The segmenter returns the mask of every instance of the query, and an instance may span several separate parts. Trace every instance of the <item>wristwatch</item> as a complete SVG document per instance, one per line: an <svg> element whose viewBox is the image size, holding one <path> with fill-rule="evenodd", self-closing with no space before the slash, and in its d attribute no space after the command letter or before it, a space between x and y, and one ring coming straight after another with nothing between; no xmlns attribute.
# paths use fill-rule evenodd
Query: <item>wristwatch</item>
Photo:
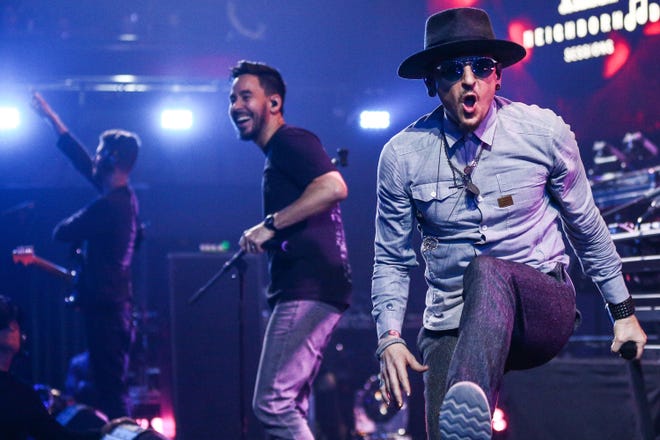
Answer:
<svg viewBox="0 0 660 440"><path fill-rule="evenodd" d="M275 219L274 218L274 214L268 214L264 219L263 221L264 227L274 232L276 232L279 230L275 227L274 223Z"/></svg>

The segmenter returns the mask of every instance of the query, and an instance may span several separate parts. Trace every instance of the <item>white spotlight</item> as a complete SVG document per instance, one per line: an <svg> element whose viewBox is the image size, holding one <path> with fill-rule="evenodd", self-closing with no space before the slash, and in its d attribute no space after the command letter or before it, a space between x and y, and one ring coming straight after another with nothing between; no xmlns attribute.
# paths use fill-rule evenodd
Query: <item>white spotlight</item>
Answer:
<svg viewBox="0 0 660 440"><path fill-rule="evenodd" d="M13 130L17 128L20 124L20 114L18 109L13 107L0 107L0 130Z"/></svg>
<svg viewBox="0 0 660 440"><path fill-rule="evenodd" d="M191 110L185 109L165 109L161 114L161 128L168 130L189 130L193 124L193 114Z"/></svg>
<svg viewBox="0 0 660 440"><path fill-rule="evenodd" d="M386 111L362 111L360 114L360 127L364 129L385 129L389 128L390 124L390 113Z"/></svg>

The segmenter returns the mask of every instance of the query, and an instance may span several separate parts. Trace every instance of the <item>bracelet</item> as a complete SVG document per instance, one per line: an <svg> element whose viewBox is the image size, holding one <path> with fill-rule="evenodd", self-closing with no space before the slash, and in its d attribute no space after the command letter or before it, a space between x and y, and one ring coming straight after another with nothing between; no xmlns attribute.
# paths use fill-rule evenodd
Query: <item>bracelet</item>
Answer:
<svg viewBox="0 0 660 440"><path fill-rule="evenodd" d="M375 355L378 360L380 360L381 356L385 349L392 345L400 343L407 346L405 340L399 337L395 337L391 338L382 339L379 343Z"/></svg>
<svg viewBox="0 0 660 440"><path fill-rule="evenodd" d="M620 303L616 304L607 303L607 307L613 320L617 320L626 318L635 314L635 308L633 300L630 295L627 299Z"/></svg>

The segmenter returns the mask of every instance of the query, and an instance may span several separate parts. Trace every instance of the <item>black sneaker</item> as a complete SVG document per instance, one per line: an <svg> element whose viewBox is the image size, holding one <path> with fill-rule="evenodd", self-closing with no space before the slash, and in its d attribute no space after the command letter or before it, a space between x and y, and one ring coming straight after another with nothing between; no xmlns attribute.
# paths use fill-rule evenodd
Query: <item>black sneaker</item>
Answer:
<svg viewBox="0 0 660 440"><path fill-rule="evenodd" d="M455 384L449 389L445 397L440 410L439 428L442 440L490 440L492 436L491 417L487 397L481 388L473 382L463 381Z"/></svg>

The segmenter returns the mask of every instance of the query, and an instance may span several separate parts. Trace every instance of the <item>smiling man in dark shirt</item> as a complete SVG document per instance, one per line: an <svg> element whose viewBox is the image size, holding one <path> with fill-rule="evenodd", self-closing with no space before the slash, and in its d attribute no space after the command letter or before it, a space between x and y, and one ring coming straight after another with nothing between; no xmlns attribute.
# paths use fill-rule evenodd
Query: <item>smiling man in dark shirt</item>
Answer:
<svg viewBox="0 0 660 440"><path fill-rule="evenodd" d="M256 254L268 250L271 281L268 291L268 304L273 308L265 334L252 407L271 438L303 440L313 440L313 435L306 421L311 387L320 367L324 351L343 312L349 305L351 289L350 269L339 202L347 197L347 187L341 175L332 163L317 137L309 131L286 124L283 117L285 86L280 74L276 69L261 63L241 61L232 71L229 114L241 139L254 141L265 154L265 163L262 184L265 219L245 231L239 243L244 251ZM274 242L289 243L286 250L267 245Z"/></svg>

